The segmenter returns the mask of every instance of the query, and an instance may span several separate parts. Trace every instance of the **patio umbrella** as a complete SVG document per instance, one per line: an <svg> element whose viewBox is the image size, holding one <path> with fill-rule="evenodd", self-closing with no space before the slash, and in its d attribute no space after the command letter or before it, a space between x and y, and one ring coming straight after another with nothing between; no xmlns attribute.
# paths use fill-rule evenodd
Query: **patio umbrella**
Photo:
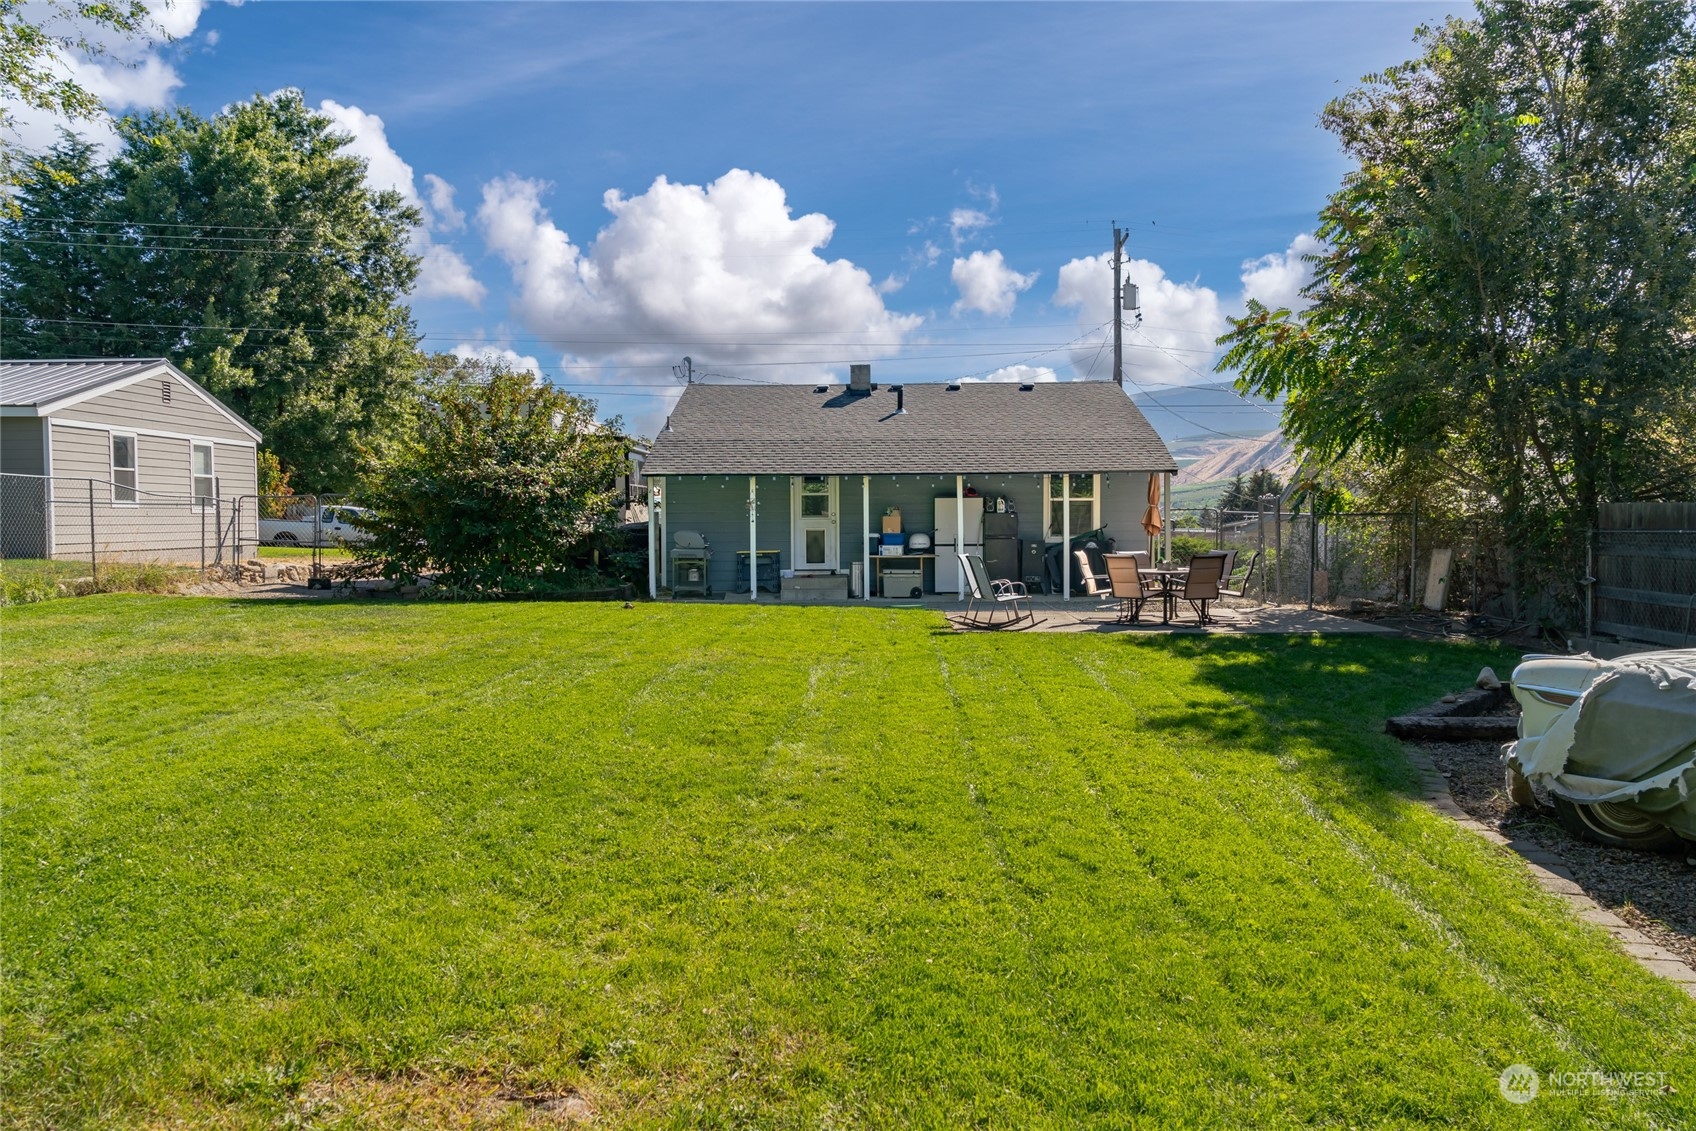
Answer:
<svg viewBox="0 0 1696 1131"><path fill-rule="evenodd" d="M1152 472L1149 477L1148 504L1141 522L1142 528L1151 539L1161 531L1163 524L1159 508L1160 494L1160 479Z"/></svg>

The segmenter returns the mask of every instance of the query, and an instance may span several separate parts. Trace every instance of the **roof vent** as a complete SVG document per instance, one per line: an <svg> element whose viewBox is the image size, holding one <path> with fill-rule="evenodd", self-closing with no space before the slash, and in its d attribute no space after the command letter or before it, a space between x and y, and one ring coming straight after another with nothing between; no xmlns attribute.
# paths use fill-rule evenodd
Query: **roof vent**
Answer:
<svg viewBox="0 0 1696 1131"><path fill-rule="evenodd" d="M870 364L851 364L850 369L850 392L859 395L869 394L872 389Z"/></svg>
<svg viewBox="0 0 1696 1131"><path fill-rule="evenodd" d="M1020 391L1028 392L1034 390L1034 384L1030 383L1021 383L1019 386Z"/></svg>
<svg viewBox="0 0 1696 1131"><path fill-rule="evenodd" d="M818 385L814 387L814 393L819 394L827 393L830 388L826 385Z"/></svg>
<svg viewBox="0 0 1696 1131"><path fill-rule="evenodd" d="M949 382L945 387L946 391L959 391L961 387L960 382Z"/></svg>
<svg viewBox="0 0 1696 1131"><path fill-rule="evenodd" d="M904 406L904 385L895 385L891 387L897 394L897 404L896 415L904 415L907 411Z"/></svg>

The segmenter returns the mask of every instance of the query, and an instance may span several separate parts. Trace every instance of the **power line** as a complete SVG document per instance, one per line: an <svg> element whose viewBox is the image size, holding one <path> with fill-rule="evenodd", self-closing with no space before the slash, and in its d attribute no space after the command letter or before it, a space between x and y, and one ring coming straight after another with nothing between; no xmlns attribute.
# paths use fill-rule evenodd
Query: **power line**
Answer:
<svg viewBox="0 0 1696 1131"><path fill-rule="evenodd" d="M1140 335L1154 347L1165 353L1194 375L1218 384L1214 379L1200 373L1162 347L1155 343L1145 335ZM1227 390L1250 407L1258 409L1266 414L1277 417L1281 420L1281 413L1273 412L1269 407L1254 404L1249 398L1232 387L1226 386Z"/></svg>

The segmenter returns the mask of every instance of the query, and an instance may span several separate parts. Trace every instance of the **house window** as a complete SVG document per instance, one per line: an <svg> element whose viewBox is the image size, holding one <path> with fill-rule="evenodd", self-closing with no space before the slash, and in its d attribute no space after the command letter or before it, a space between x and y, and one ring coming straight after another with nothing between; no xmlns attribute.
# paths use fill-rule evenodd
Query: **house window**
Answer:
<svg viewBox="0 0 1696 1131"><path fill-rule="evenodd" d="M211 506L215 495L215 481L213 473L213 445L208 442L192 442L191 448L192 495L196 506Z"/></svg>
<svg viewBox="0 0 1696 1131"><path fill-rule="evenodd" d="M111 490L113 503L134 504L138 502L138 481L137 440L134 435L112 433L111 438Z"/></svg>
<svg viewBox="0 0 1696 1131"><path fill-rule="evenodd" d="M1047 527L1045 533L1047 541L1059 542L1063 536L1064 509L1067 504L1064 497L1069 479L1070 509L1070 532L1073 537L1099 527L1100 474L1083 473L1066 476L1054 475L1046 476L1045 492L1047 500Z"/></svg>

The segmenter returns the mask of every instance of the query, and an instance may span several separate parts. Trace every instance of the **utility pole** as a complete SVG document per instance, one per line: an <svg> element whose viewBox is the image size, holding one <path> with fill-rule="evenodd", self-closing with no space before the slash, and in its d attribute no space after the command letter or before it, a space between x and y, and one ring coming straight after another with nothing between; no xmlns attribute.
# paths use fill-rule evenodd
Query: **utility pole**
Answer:
<svg viewBox="0 0 1696 1131"><path fill-rule="evenodd" d="M1114 249L1113 256L1114 326L1113 375L1115 383L1122 387L1124 383L1123 366L1123 344L1122 340L1124 293L1122 278L1123 252L1129 231L1119 229L1115 221L1113 228Z"/></svg>

